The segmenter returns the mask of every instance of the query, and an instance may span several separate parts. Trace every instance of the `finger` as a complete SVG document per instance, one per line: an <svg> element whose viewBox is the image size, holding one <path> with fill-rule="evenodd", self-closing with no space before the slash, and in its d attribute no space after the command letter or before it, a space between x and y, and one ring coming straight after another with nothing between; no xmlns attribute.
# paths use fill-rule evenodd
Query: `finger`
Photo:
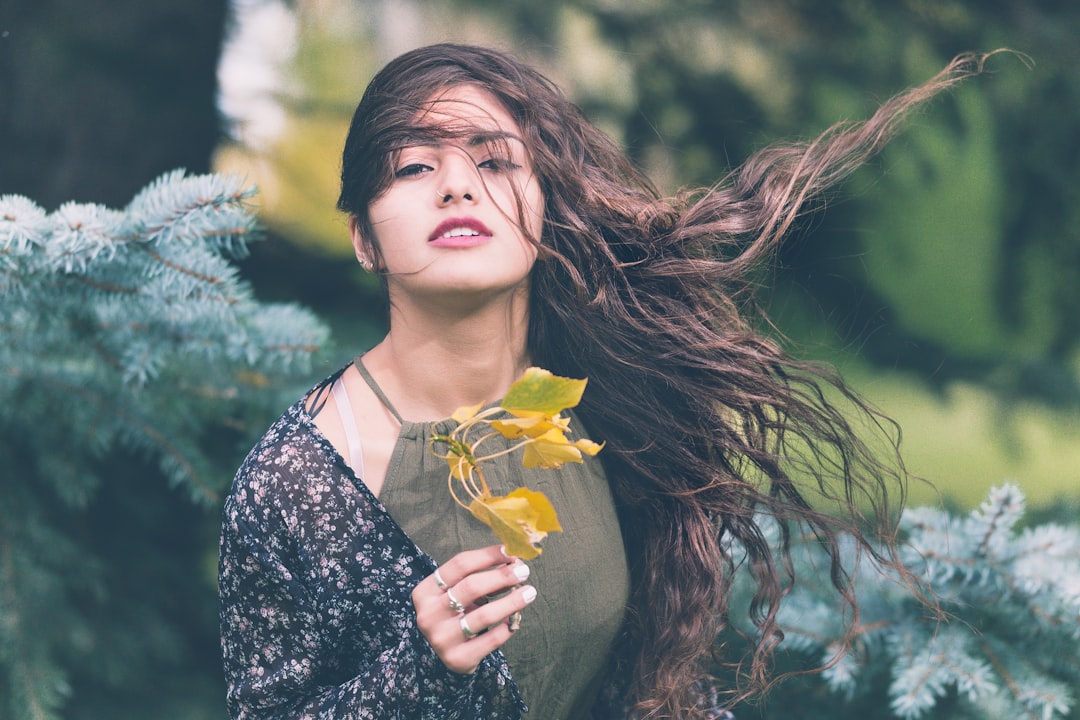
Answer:
<svg viewBox="0 0 1080 720"><path fill-rule="evenodd" d="M493 628L505 626L512 615L521 611L535 600L538 591L532 586L526 585L515 590L503 597L469 611L463 617L467 618L468 627L478 634Z"/></svg>
<svg viewBox="0 0 1080 720"><path fill-rule="evenodd" d="M412 598L421 629L427 636L433 631L435 624L448 615L454 615L472 606L475 601L487 594L503 591L519 583L527 576L528 570L521 570L521 560L506 555L498 544L488 547L459 553L438 568L438 577L433 573L413 587ZM472 574L490 572L493 568L505 571L459 587L459 582ZM448 586L444 589L440 587L439 579Z"/></svg>
<svg viewBox="0 0 1080 720"><path fill-rule="evenodd" d="M537 591L531 586L523 586L504 596L487 604L471 610L467 613L445 616L433 625L428 636L429 641L439 655L443 656L448 649L463 643L472 643L481 635L485 635L496 628L505 627L509 630L508 622L511 616L521 611L537 597ZM463 617L467 623L465 628L460 624ZM475 636L470 637L467 628Z"/></svg>
<svg viewBox="0 0 1080 720"><path fill-rule="evenodd" d="M441 578L449 587L453 587L464 578L473 573L514 562L516 558L507 556L500 545L493 545L482 549L464 551L455 555L438 568ZM429 576L431 583L437 587L434 576Z"/></svg>
<svg viewBox="0 0 1080 720"><path fill-rule="evenodd" d="M502 646L511 637L512 633L505 623L494 627L466 641L462 641L463 637L460 627L456 632L459 641L449 646L439 655L445 665L451 670L460 674L471 674L476 670L483 658Z"/></svg>
<svg viewBox="0 0 1080 720"><path fill-rule="evenodd" d="M529 585L516 590L509 595L464 615L454 617L441 623L436 637L428 640L447 667L455 672L466 674L473 672L485 656L504 645L515 631L508 621L512 614L521 610L535 599L537 591Z"/></svg>
<svg viewBox="0 0 1080 720"><path fill-rule="evenodd" d="M506 624L510 618L535 600L537 592L533 586L522 586L500 598L485 605L474 608L465 613L440 613L437 617L433 614L425 618L421 628L424 634L441 657L447 648L473 640L463 630L460 622L463 617L467 619L468 626L477 635L491 628Z"/></svg>
<svg viewBox="0 0 1080 720"><path fill-rule="evenodd" d="M474 573L465 578L452 587L441 590L437 588L437 582L433 585L418 584L412 592L413 602L419 616L428 626L448 614L455 615L473 608L478 604L490 601L492 597L504 594L509 590L522 584L530 575L530 568L518 559L514 563Z"/></svg>
<svg viewBox="0 0 1080 720"><path fill-rule="evenodd" d="M510 564L487 570L476 572L464 578L451 588L448 588L448 607L457 611L461 610L453 601L468 608L474 607L479 600L502 593L523 583L530 576L530 567L518 560Z"/></svg>

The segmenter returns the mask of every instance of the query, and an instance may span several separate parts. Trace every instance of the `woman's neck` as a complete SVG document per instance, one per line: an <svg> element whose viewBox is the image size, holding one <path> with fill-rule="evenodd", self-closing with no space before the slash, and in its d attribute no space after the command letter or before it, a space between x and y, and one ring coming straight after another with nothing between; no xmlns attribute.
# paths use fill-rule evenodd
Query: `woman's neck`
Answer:
<svg viewBox="0 0 1080 720"><path fill-rule="evenodd" d="M435 420L450 416L458 407L494 401L502 397L529 364L527 348L527 313L514 302L502 306L485 308L469 314L434 312L427 313L391 311L390 331L382 342L364 355L364 364L404 418L416 421Z"/></svg>

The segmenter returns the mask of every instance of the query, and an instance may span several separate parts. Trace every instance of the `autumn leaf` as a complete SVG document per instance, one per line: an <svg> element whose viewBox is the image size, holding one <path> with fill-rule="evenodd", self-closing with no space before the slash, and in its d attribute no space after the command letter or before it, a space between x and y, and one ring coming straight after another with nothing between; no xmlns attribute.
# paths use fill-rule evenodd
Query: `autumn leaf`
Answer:
<svg viewBox="0 0 1080 720"><path fill-rule="evenodd" d="M483 402L472 406L465 406L457 408L451 417L456 422L460 425L473 418L480 410L483 406Z"/></svg>
<svg viewBox="0 0 1080 720"><path fill-rule="evenodd" d="M563 410L577 405L580 401L587 383L587 379L574 379L555 376L550 371L531 366L508 390L501 404L502 409L518 417L545 416L555 416Z"/></svg>
<svg viewBox="0 0 1080 720"><path fill-rule="evenodd" d="M561 377L541 368L531 367L509 389L498 407L466 406L457 409L452 416L458 427L448 434L433 432L432 445L445 444L448 450L441 456L448 462L450 491L456 501L465 506L453 488L458 484L472 500L468 507L472 515L489 526L511 554L529 560L540 554L539 544L550 532L561 531L555 510L548 499L541 493L522 487L503 497L494 497L485 481L482 466L484 462L516 450L523 450L522 464L527 468L555 469L567 462L583 462L583 455L595 455L604 446L584 438L572 442L567 436L571 419L562 415L562 411L576 406L581 400L587 381ZM486 440L498 435L515 442L510 446L485 455L478 449ZM496 421L493 416L500 413L502 417ZM478 434L479 438L470 438L471 433Z"/></svg>
<svg viewBox="0 0 1080 720"><path fill-rule="evenodd" d="M537 557L542 551L537 545L551 532L562 531L555 511L549 500L541 493L520 487L505 496L482 496L474 499L468 508L473 516L490 527L506 549L507 554L527 560Z"/></svg>
<svg viewBox="0 0 1080 720"><path fill-rule="evenodd" d="M503 420L496 420L488 421L491 427L508 439L517 439L523 437L540 437L552 429L563 430L568 429L570 419L557 415L550 417L542 415L527 417L514 417Z"/></svg>
<svg viewBox="0 0 1080 720"><path fill-rule="evenodd" d="M597 443L587 438L580 438L574 442L574 446L583 453L590 456L595 456L604 447L604 443Z"/></svg>
<svg viewBox="0 0 1080 720"><path fill-rule="evenodd" d="M555 469L567 462L583 462L582 454L595 455L603 446L585 438L572 443L559 429L553 429L536 438L524 448L522 463L527 468Z"/></svg>

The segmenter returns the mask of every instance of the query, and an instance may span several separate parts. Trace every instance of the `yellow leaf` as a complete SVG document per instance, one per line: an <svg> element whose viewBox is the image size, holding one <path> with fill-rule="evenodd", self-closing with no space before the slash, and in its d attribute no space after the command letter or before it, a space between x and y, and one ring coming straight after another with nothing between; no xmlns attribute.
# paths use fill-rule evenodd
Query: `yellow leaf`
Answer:
<svg viewBox="0 0 1080 720"><path fill-rule="evenodd" d="M522 437L538 437L552 429L564 430L568 428L570 418L564 418L560 416L548 417L539 415L528 417L515 417L502 420L494 420L489 423L492 428L508 439L516 439Z"/></svg>
<svg viewBox="0 0 1080 720"><path fill-rule="evenodd" d="M594 456L604 447L604 443L598 443L586 438L580 438L573 445L582 452L590 456Z"/></svg>
<svg viewBox="0 0 1080 720"><path fill-rule="evenodd" d="M502 401L501 407L515 416L526 417L537 415L546 416L553 416L565 409L574 407L579 403L587 383L587 379L578 380L556 376L549 371L531 366L509 389Z"/></svg>
<svg viewBox="0 0 1080 720"><path fill-rule="evenodd" d="M527 560L534 558L542 552L538 545L550 532L557 532L562 530L553 507L544 494L520 487L504 497L485 496L477 498L470 504L469 509L473 516L490 527L506 549L507 554Z"/></svg>
<svg viewBox="0 0 1080 720"><path fill-rule="evenodd" d="M581 450L567 439L565 435L558 429L551 429L524 447L522 462L526 468L556 469L566 462L582 462Z"/></svg>
<svg viewBox="0 0 1080 720"><path fill-rule="evenodd" d="M460 425L461 424L475 416L483 406L483 402L472 406L465 406L457 408L454 412L451 418Z"/></svg>

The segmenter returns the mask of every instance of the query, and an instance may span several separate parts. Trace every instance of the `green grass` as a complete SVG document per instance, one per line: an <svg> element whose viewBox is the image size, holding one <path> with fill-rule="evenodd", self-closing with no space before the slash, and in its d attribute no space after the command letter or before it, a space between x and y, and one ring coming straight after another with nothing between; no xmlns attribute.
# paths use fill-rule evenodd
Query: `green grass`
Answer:
<svg viewBox="0 0 1080 720"><path fill-rule="evenodd" d="M972 508L982 501L991 487L1012 480L1024 490L1030 507L1045 507L1064 497L1080 498L1080 413L1056 411L1035 403L1020 401L1003 402L984 389L973 385L953 384L939 397L916 380L898 374L878 375L848 373L847 378L864 396L900 424L903 432L903 455L912 473L931 481L944 498L963 508ZM909 504L936 504L940 501L933 489L914 482Z"/></svg>

